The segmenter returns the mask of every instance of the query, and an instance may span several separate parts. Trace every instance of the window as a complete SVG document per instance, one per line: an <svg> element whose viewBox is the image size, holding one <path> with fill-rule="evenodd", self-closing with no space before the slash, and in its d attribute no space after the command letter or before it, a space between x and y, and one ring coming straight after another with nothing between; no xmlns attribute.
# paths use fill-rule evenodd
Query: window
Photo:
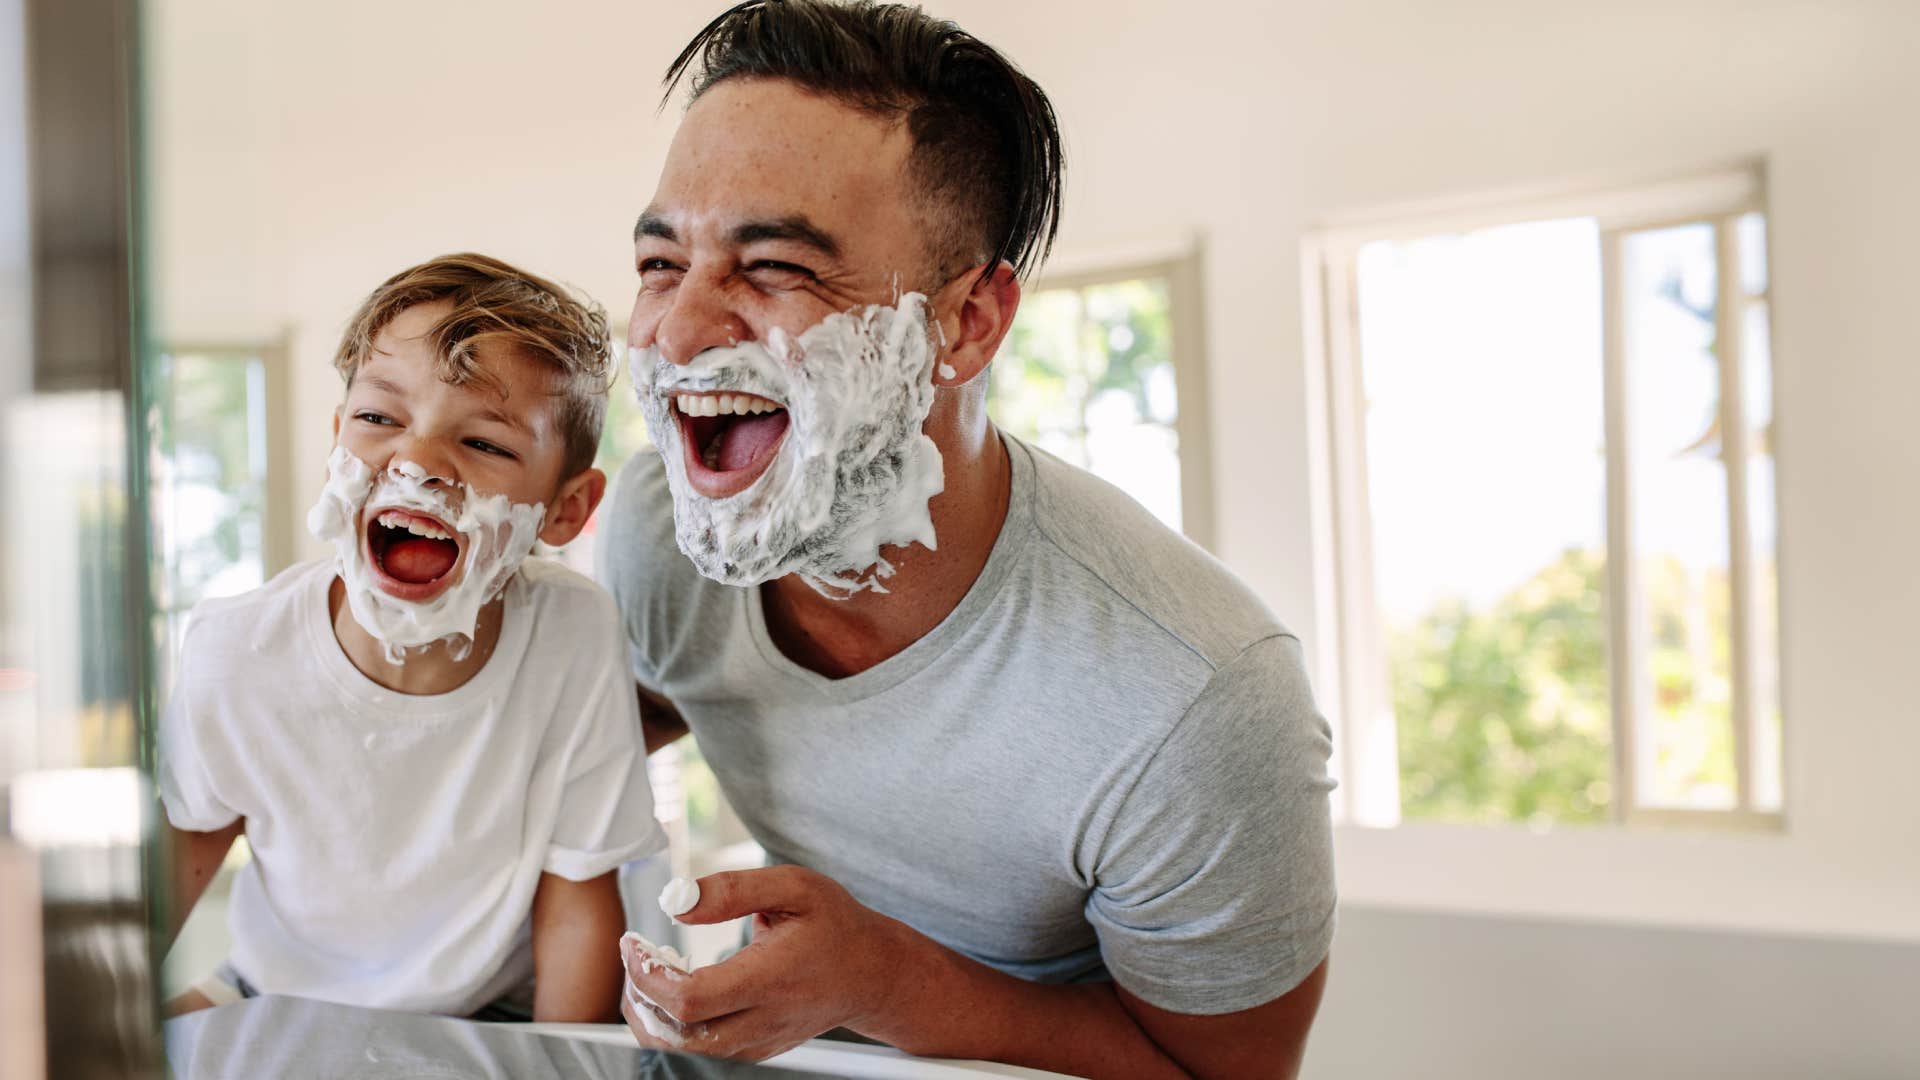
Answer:
<svg viewBox="0 0 1920 1080"><path fill-rule="evenodd" d="M279 495L287 490L285 436L282 346L174 348L161 352L150 375L151 493L155 555L160 564L154 581L159 671L168 672L189 611L202 599L234 595L258 586L291 560L291 540Z"/></svg>
<svg viewBox="0 0 1920 1080"><path fill-rule="evenodd" d="M1211 540L1205 432L1199 413L1204 397L1197 333L1197 257L1053 279L1029 290L990 373L990 413L1001 428L1120 487L1162 521L1205 545Z"/></svg>
<svg viewBox="0 0 1920 1080"><path fill-rule="evenodd" d="M1777 582L1766 229L1757 169L1608 192L1329 229L1313 243L1323 304L1332 564L1325 574L1337 598L1342 762L1349 819L1368 825L1418 819L1487 823L1778 823L1782 809Z"/></svg>

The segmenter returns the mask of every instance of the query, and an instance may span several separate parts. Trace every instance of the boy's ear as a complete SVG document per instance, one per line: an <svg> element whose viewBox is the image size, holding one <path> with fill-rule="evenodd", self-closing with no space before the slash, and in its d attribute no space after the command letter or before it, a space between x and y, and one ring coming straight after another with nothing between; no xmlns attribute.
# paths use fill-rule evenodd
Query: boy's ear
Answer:
<svg viewBox="0 0 1920 1080"><path fill-rule="evenodd" d="M1011 328L1021 297L1020 283L1011 263L1002 260L990 273L982 274L980 267L971 268L940 291L935 303L937 336L944 344L933 381L937 387L955 387L969 382L993 360L1004 337Z"/></svg>
<svg viewBox="0 0 1920 1080"><path fill-rule="evenodd" d="M562 546L576 538L586 526L605 493L607 481L604 472L596 468L588 468L563 482L547 508L544 523L538 535L539 540L553 547Z"/></svg>

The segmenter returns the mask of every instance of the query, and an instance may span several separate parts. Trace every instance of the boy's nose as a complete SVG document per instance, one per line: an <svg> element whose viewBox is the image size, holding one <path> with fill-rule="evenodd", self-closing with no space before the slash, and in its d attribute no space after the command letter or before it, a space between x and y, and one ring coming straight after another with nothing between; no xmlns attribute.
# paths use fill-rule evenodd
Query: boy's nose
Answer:
<svg viewBox="0 0 1920 1080"><path fill-rule="evenodd" d="M654 340L662 355L671 363L682 366L707 349L731 346L750 337L744 322L732 308L722 288L704 275L689 274L674 292L672 304L655 328Z"/></svg>
<svg viewBox="0 0 1920 1080"><path fill-rule="evenodd" d="M386 472L394 479L402 479L435 487L453 487L459 482L451 461L429 440L415 440L409 445L397 448L389 459Z"/></svg>

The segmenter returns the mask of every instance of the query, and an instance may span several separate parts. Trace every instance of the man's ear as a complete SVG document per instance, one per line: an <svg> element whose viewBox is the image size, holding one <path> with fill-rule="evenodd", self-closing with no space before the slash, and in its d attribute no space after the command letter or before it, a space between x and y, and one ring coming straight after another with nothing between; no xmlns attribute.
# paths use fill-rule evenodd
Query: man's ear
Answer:
<svg viewBox="0 0 1920 1080"><path fill-rule="evenodd" d="M544 523L538 535L539 540L551 546L559 547L573 540L582 532L605 494L607 479L603 471L589 467L563 482L547 507Z"/></svg>
<svg viewBox="0 0 1920 1080"><path fill-rule="evenodd" d="M934 304L937 340L944 339L934 380L936 386L951 387L968 383L992 362L1002 341L1010 329L1021 298L1020 282L1010 262L1002 261L988 273L982 273L982 267L971 268L941 291Z"/></svg>

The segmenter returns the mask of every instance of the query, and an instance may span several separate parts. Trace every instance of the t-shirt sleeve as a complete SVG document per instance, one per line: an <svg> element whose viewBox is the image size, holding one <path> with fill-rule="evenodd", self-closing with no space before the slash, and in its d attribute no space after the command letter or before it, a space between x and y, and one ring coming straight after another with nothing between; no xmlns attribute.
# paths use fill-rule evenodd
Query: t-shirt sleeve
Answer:
<svg viewBox="0 0 1920 1080"><path fill-rule="evenodd" d="M617 472L599 518L595 548L595 578L613 598L620 613L622 655L632 680L657 692L660 680L648 646L648 585L657 585L658 568L652 564L662 548L677 553L671 531L671 505L659 505L664 480L658 454L649 448L636 452ZM664 531L659 518L667 516Z"/></svg>
<svg viewBox="0 0 1920 1080"><path fill-rule="evenodd" d="M1301 983L1327 955L1335 925L1335 899L1329 810L1331 731L1314 706L1297 640L1281 634L1257 642L1219 669L1123 795L1098 850L1095 886L1086 905L1108 970L1120 985L1152 1005L1180 1013L1214 1015L1247 1009L1278 998Z"/></svg>
<svg viewBox="0 0 1920 1080"><path fill-rule="evenodd" d="M612 870L629 861L664 850L668 841L655 815L633 682L621 664L619 643L606 639L593 654L597 659L594 671L584 674L586 688L572 739L567 749L560 805L542 869L570 880L583 881Z"/></svg>
<svg viewBox="0 0 1920 1080"><path fill-rule="evenodd" d="M211 744L219 737L217 712L206 705L208 695L198 680L205 666L197 662L199 641L194 632L194 620L190 617L181 645L173 692L160 717L156 764L156 786L168 820L177 829L194 832L212 832L230 825L242 815L222 797L213 764L219 749Z"/></svg>

